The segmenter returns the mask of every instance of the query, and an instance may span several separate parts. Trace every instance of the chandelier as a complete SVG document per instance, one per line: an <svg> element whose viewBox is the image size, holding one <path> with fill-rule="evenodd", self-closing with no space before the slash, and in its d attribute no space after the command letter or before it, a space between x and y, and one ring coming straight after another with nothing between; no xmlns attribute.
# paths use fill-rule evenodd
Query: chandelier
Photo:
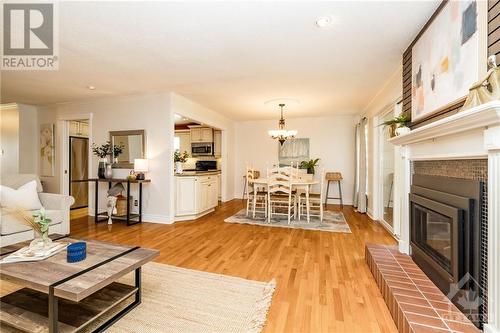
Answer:
<svg viewBox="0 0 500 333"><path fill-rule="evenodd" d="M280 142L281 146L287 140L293 139L297 134L297 130L286 130L285 127L285 120L283 116L283 109L285 105L284 103L280 103L279 106L281 110L281 117L279 121L278 128L277 130L269 130L268 133L271 138L276 139Z"/></svg>

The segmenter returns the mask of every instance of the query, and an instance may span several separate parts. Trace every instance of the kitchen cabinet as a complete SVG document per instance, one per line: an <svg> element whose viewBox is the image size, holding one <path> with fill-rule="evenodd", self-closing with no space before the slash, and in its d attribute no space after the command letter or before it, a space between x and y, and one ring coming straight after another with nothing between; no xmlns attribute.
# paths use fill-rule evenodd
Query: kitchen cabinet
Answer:
<svg viewBox="0 0 500 333"><path fill-rule="evenodd" d="M214 156L219 157L220 157L222 153L221 150L221 146L222 134L220 130L214 130L213 134L214 138Z"/></svg>
<svg viewBox="0 0 500 333"><path fill-rule="evenodd" d="M191 127L190 130L191 138L191 142L213 142L213 132L212 128L206 127Z"/></svg>
<svg viewBox="0 0 500 333"><path fill-rule="evenodd" d="M175 136L179 138L179 150L182 154L185 150L186 151L191 155L191 138L190 131L188 130L178 130L180 131L175 131Z"/></svg>
<svg viewBox="0 0 500 333"><path fill-rule="evenodd" d="M69 124L69 132L70 136L88 137L89 135L89 125L87 122L79 121L70 121Z"/></svg>
<svg viewBox="0 0 500 333"><path fill-rule="evenodd" d="M219 176L217 173L212 175L188 176L176 176L176 196L175 200L176 212L176 221L182 220L195 219L213 211L218 204L219 188L218 189Z"/></svg>

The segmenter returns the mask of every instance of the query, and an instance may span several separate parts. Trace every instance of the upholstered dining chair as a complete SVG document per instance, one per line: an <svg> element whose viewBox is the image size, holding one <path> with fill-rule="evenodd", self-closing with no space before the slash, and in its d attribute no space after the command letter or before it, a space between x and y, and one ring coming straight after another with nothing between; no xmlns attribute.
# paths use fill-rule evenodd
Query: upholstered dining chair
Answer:
<svg viewBox="0 0 500 333"><path fill-rule="evenodd" d="M260 172L256 171L249 167L247 167L245 176L246 182L246 194L247 198L246 209L246 216L248 216L251 208L252 212L252 218L255 218L256 212L262 212L266 217L267 213L267 193L259 189L252 181L260 176Z"/></svg>
<svg viewBox="0 0 500 333"><path fill-rule="evenodd" d="M295 198L292 192L292 179L288 168L273 168L267 170L267 196L268 208L267 212L268 222L269 224L273 215L282 215L287 216L289 225L291 222L291 216L295 217L296 211L295 202ZM282 212L286 210L286 214Z"/></svg>
<svg viewBox="0 0 500 333"><path fill-rule="evenodd" d="M320 222L323 222L324 212L324 208L323 201L325 196L324 185L325 173L323 169L322 169L319 175L320 176L320 180L318 192L309 192L309 216L316 216L320 218ZM306 193L301 193L298 197L298 218L300 221L304 209L307 209L307 198Z"/></svg>

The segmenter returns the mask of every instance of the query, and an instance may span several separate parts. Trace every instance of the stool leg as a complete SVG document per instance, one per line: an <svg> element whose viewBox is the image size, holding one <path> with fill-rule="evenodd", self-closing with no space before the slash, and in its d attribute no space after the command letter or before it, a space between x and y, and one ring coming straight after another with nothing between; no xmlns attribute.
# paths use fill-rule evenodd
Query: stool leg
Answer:
<svg viewBox="0 0 500 333"><path fill-rule="evenodd" d="M247 178L245 177L244 181L244 185L242 197L242 201L244 201L245 197L246 190L247 184Z"/></svg>
<svg viewBox="0 0 500 333"><path fill-rule="evenodd" d="M324 201L325 208L327 207L327 203L329 191L330 180L328 180L327 183L327 188L325 198L325 203Z"/></svg>
<svg viewBox="0 0 500 333"><path fill-rule="evenodd" d="M338 181L339 193L340 201L341 209L343 209L343 199L342 194L341 183L342 182Z"/></svg>

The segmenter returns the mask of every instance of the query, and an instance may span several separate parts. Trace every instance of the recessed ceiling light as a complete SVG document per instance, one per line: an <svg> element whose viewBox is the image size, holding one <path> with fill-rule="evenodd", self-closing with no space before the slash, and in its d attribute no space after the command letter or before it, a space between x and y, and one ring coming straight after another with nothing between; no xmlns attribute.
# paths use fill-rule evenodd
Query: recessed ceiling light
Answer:
<svg viewBox="0 0 500 333"><path fill-rule="evenodd" d="M90 85L86 87L90 90L94 90L97 89L93 86Z"/></svg>
<svg viewBox="0 0 500 333"><path fill-rule="evenodd" d="M333 20L331 16L320 16L322 17L318 17L316 21L316 25L321 28L324 28L329 27L333 24Z"/></svg>

